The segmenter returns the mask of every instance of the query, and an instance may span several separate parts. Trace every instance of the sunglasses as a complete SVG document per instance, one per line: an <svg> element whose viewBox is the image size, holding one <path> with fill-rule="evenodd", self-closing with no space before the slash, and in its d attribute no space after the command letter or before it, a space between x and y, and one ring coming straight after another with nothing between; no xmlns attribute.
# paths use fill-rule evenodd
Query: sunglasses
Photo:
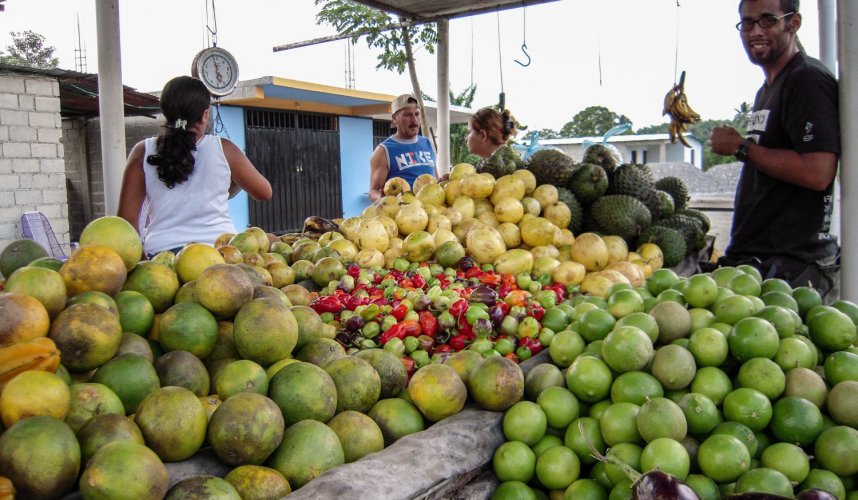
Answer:
<svg viewBox="0 0 858 500"><path fill-rule="evenodd" d="M761 16L758 20L748 19L744 19L736 24L736 29L743 32L751 31L756 23L762 28L767 29L771 28L774 26L782 19L791 15L795 14L795 12L790 12L780 16L776 16L771 14Z"/></svg>

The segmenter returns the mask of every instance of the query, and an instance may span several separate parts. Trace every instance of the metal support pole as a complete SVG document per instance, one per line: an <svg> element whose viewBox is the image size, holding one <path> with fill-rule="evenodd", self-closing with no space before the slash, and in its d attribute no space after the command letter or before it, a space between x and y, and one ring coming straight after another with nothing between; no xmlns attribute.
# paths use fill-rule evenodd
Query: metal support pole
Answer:
<svg viewBox="0 0 858 500"><path fill-rule="evenodd" d="M843 214L858 213L858 173L855 169L858 164L858 149L850 138L858 137L858 32L858 3L853 0L837 0L838 18L837 22L838 28L839 94L841 138L841 205ZM858 231L841 220L841 298L854 301L858 300Z"/></svg>
<svg viewBox="0 0 858 500"><path fill-rule="evenodd" d="M96 0L96 16L98 39L98 80L102 165L105 215L117 214L119 197L126 156L123 92L121 66L119 0Z"/></svg>
<svg viewBox="0 0 858 500"><path fill-rule="evenodd" d="M437 21L438 48L437 53L437 90L438 94L437 123L438 146L437 157L437 175L442 176L450 172L450 118L449 114L450 104L449 75L449 21L446 17Z"/></svg>

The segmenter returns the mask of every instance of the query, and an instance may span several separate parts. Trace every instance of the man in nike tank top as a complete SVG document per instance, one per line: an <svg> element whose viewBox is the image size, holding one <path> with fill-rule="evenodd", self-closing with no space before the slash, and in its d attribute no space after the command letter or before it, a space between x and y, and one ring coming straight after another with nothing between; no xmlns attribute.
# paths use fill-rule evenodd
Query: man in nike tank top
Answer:
<svg viewBox="0 0 858 500"><path fill-rule="evenodd" d="M371 169L369 198L373 202L384 196L383 189L388 178L398 177L403 178L412 186L417 177L423 174L435 175L435 156L428 137L419 135L421 111L415 98L407 93L396 98L391 105L392 119L396 132L376 147L370 158Z"/></svg>

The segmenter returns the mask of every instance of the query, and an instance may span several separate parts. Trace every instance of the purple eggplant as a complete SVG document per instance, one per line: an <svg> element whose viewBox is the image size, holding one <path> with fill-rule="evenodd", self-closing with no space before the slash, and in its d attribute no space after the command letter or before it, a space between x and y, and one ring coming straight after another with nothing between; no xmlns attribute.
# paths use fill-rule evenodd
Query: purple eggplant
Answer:
<svg viewBox="0 0 858 500"><path fill-rule="evenodd" d="M423 310L429 307L432 301L427 295L423 294L419 294L413 302L413 306L414 310L419 311Z"/></svg>
<svg viewBox="0 0 858 500"><path fill-rule="evenodd" d="M499 296L496 291L486 286L478 286L472 290L469 296L469 302L473 303L477 302L485 304L490 307L495 305Z"/></svg>
<svg viewBox="0 0 858 500"><path fill-rule="evenodd" d="M354 314L348 318L345 325L346 329L350 332L354 332L360 330L364 326L365 322L363 318L358 314Z"/></svg>
<svg viewBox="0 0 858 500"><path fill-rule="evenodd" d="M505 317L503 310L500 306L494 305L488 309L489 316L495 328L500 328L501 325Z"/></svg>
<svg viewBox="0 0 858 500"><path fill-rule="evenodd" d="M458 264L458 268L463 271L467 271L476 265L475 261L470 256L466 256L461 258Z"/></svg>
<svg viewBox="0 0 858 500"><path fill-rule="evenodd" d="M819 489L809 489L801 492L796 496L797 500L835 500L838 498L831 493L827 491Z"/></svg>
<svg viewBox="0 0 858 500"><path fill-rule="evenodd" d="M492 334L492 325L491 321L485 318L480 318L473 322L475 323L472 326L473 333L478 337L484 338Z"/></svg>

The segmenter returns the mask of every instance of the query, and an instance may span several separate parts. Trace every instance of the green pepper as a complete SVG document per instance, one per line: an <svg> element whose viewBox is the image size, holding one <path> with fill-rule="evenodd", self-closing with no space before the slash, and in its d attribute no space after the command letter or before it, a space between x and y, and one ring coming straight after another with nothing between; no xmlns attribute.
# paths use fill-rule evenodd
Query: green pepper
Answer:
<svg viewBox="0 0 858 500"><path fill-rule="evenodd" d="M395 284L385 287L384 290L383 295L388 301L392 301L394 299L395 295L398 290L398 288Z"/></svg>
<svg viewBox="0 0 858 500"><path fill-rule="evenodd" d="M440 280L439 280L436 278L431 278L427 280L427 286L430 287L435 287L440 285Z"/></svg>
<svg viewBox="0 0 858 500"><path fill-rule="evenodd" d="M370 349L378 347L377 344L371 339L367 338L363 340L362 340L360 344L361 349Z"/></svg>
<svg viewBox="0 0 858 500"><path fill-rule="evenodd" d="M535 294L541 290L542 286L542 284L538 281L535 280L530 283L528 290L531 294Z"/></svg>
<svg viewBox="0 0 858 500"><path fill-rule="evenodd" d="M482 318L491 321L488 313L487 308L478 307L477 303L469 305L469 306L465 313L465 319L469 325L473 325L477 320ZM482 304L483 306L486 304Z"/></svg>
<svg viewBox="0 0 858 500"><path fill-rule="evenodd" d="M480 302L471 302L470 305L484 310L488 312L489 307L487 304Z"/></svg>
<svg viewBox="0 0 858 500"><path fill-rule="evenodd" d="M547 328L543 328L539 333L538 338L543 347L549 347L556 333L552 330Z"/></svg>
<svg viewBox="0 0 858 500"><path fill-rule="evenodd" d="M372 303L365 306L358 306L363 308L360 312L361 316L365 321L369 321L377 317L381 312L381 308L376 304Z"/></svg>
<svg viewBox="0 0 858 500"><path fill-rule="evenodd" d="M398 357L402 356L405 352L405 346L402 340L396 337L389 339L387 343L385 343L383 349L388 351L394 354Z"/></svg>
<svg viewBox="0 0 858 500"><path fill-rule="evenodd" d="M383 280L378 285L382 288L386 288L388 287L397 285L397 281L394 278L390 277L392 278L387 278Z"/></svg>
<svg viewBox="0 0 858 500"><path fill-rule="evenodd" d="M373 321L370 321L365 323L361 330L364 336L370 339L376 337L380 332L380 328L379 324Z"/></svg>
<svg viewBox="0 0 858 500"><path fill-rule="evenodd" d="M502 355L508 354L514 351L515 347L515 343L508 338L501 338L496 341L494 349Z"/></svg>
<svg viewBox="0 0 858 500"><path fill-rule="evenodd" d="M433 301L438 297L442 296L443 291L439 285L435 285L429 287L426 292L428 298Z"/></svg>
<svg viewBox="0 0 858 500"><path fill-rule="evenodd" d="M546 286L550 285L552 282L552 278L550 273L543 273L537 277L537 280L541 285Z"/></svg>
<svg viewBox="0 0 858 500"><path fill-rule="evenodd" d="M535 294L534 298L542 307L546 309L553 308L556 304L556 293L552 290L541 290Z"/></svg>
<svg viewBox="0 0 858 500"><path fill-rule="evenodd" d="M541 320L541 323L543 327L549 328L556 332L564 330L568 325L570 321L568 315L561 309L557 307L553 307L548 309L547 309Z"/></svg>
<svg viewBox="0 0 858 500"><path fill-rule="evenodd" d="M417 311L409 310L406 314L403 319L403 321L418 321L419 319L419 314Z"/></svg>
<svg viewBox="0 0 858 500"><path fill-rule="evenodd" d="M499 331L504 334L509 335L516 335L518 330L519 325L519 321L514 317L510 315L506 315L503 319L500 326Z"/></svg>
<svg viewBox="0 0 858 500"><path fill-rule="evenodd" d="M429 280L432 276L432 274L429 268L427 267L418 267L415 272L419 275L425 280Z"/></svg>
<svg viewBox="0 0 858 500"><path fill-rule="evenodd" d="M433 262L434 263L430 264L428 268L431 275L434 276L439 274L443 272L444 270L443 266L437 263Z"/></svg>
<svg viewBox="0 0 858 500"><path fill-rule="evenodd" d="M532 279L529 273L520 273L515 276L516 281L516 285L517 285L519 289L527 290L532 282Z"/></svg>
<svg viewBox="0 0 858 500"><path fill-rule="evenodd" d="M323 312L323 313L319 315L323 323L329 323L333 321L334 319L334 314L330 312Z"/></svg>
<svg viewBox="0 0 858 500"><path fill-rule="evenodd" d="M381 329L384 333L385 332L397 323L397 319L395 317L391 316L385 316L382 320L381 325Z"/></svg>
<svg viewBox="0 0 858 500"><path fill-rule="evenodd" d="M410 265L409 261L406 258L398 257L393 260L391 267L396 270L402 272L407 271Z"/></svg>
<svg viewBox="0 0 858 500"><path fill-rule="evenodd" d="M425 366L431 363L431 359L426 351L418 349L411 353L410 356L415 362L418 368Z"/></svg>
<svg viewBox="0 0 858 500"><path fill-rule="evenodd" d="M356 314L356 313L347 309L344 309L344 310L340 312L340 321L344 323L352 316Z"/></svg>
<svg viewBox="0 0 858 500"><path fill-rule="evenodd" d="M493 345L492 341L487 338L477 338L468 346L468 350L471 350L481 354L493 350Z"/></svg>
<svg viewBox="0 0 858 500"><path fill-rule="evenodd" d="M403 339L403 343L405 347L405 353L412 353L420 347L420 341L415 337L410 336Z"/></svg>

